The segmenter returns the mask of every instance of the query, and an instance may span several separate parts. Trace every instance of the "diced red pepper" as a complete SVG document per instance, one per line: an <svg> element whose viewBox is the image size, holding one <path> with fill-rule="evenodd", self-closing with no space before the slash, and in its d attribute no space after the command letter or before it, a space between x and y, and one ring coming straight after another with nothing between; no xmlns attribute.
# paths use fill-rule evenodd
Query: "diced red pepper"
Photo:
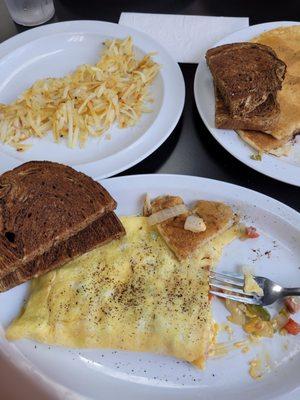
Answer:
<svg viewBox="0 0 300 400"><path fill-rule="evenodd" d="M299 324L295 321L292 319L290 317L284 328L289 334L296 335L300 333L300 324Z"/></svg>
<svg viewBox="0 0 300 400"><path fill-rule="evenodd" d="M293 314L298 313L296 312L300 311L300 302L298 302L295 298L291 297L287 297L284 301L284 303L288 311Z"/></svg>
<svg viewBox="0 0 300 400"><path fill-rule="evenodd" d="M257 231L255 227L251 226L250 227L246 227L245 232L245 233L247 237L252 239L253 238L258 238L260 235Z"/></svg>

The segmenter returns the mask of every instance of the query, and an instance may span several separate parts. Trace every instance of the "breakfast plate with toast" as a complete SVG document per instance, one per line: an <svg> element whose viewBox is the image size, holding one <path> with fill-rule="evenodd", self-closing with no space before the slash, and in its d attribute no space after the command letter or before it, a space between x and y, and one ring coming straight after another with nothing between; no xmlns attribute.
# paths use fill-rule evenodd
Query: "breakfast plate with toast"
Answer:
<svg viewBox="0 0 300 400"><path fill-rule="evenodd" d="M243 393L244 400L281 398L296 400L300 393L298 373L300 367L299 314L300 304L294 299L265 307L221 299L210 294L214 271L240 276L265 276L287 287L299 285L300 216L296 211L269 197L241 187L204 178L176 175L145 175L114 178L98 182L72 168L56 163L35 161L24 164L0 176L1 202L0 325L0 352L4 359L3 369L8 361L24 373L28 381L36 381L56 398L99 398L99 393L106 399L128 398L135 399L212 399L219 397L229 400L237 393ZM257 289L244 287L247 297L253 299Z"/></svg>
<svg viewBox="0 0 300 400"><path fill-rule="evenodd" d="M50 160L73 166L78 170L99 179L114 175L138 163L158 148L172 132L181 116L185 95L184 81L180 68L163 47L145 34L121 25L98 21L71 21L47 25L24 32L0 44L0 140L1 172L30 160Z"/></svg>
<svg viewBox="0 0 300 400"><path fill-rule="evenodd" d="M279 21L255 25L233 33L220 41L211 49L206 52L206 59L200 60L196 73L194 83L194 93L197 107L203 121L210 132L219 143L232 155L250 167L273 178L293 185L300 186L300 143L299 139L300 125L299 119L300 111L300 69L298 57L300 38L300 27L299 22L283 22Z"/></svg>

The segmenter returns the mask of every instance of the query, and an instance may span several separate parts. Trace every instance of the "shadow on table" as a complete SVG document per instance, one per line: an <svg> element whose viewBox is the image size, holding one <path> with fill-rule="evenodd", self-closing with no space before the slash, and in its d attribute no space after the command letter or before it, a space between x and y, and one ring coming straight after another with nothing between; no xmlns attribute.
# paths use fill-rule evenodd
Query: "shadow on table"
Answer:
<svg viewBox="0 0 300 400"><path fill-rule="evenodd" d="M168 160L177 144L182 128L182 117L181 117L176 127L167 140L153 153L144 160L138 164L131 168L115 176L131 175L134 174L143 174L154 173Z"/></svg>
<svg viewBox="0 0 300 400"><path fill-rule="evenodd" d="M299 2L292 0L285 0L284 5L280 2L272 2L272 6L270 9L270 3L266 1L264 2L246 1L240 2L233 0L229 1L211 0L201 0L202 9L208 14L206 15L245 17L249 17L251 25L264 22L275 21L298 20L300 15Z"/></svg>

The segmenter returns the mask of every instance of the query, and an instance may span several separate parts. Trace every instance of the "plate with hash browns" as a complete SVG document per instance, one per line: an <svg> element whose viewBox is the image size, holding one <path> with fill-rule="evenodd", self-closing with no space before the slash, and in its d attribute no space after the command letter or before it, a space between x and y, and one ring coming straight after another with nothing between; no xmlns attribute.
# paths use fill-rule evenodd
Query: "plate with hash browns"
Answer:
<svg viewBox="0 0 300 400"><path fill-rule="evenodd" d="M185 94L184 82L179 66L159 44L144 34L120 25L97 21L72 21L39 27L18 35L0 45L0 172L30 160L47 160L60 162L71 166L95 178L102 178L114 175L136 164L152 153L164 142L174 129L182 112Z"/></svg>

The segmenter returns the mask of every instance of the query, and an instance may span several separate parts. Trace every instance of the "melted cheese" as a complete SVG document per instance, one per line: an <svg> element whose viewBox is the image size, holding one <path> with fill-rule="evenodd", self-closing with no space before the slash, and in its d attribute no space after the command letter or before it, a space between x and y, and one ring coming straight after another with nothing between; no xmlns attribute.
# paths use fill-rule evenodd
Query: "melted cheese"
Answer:
<svg viewBox="0 0 300 400"><path fill-rule="evenodd" d="M210 302L208 296L208 271L220 258L223 247L237 236L236 229L232 229L197 251L194 257L184 262L179 262L157 232L147 224L147 218L141 217L122 217L127 236L96 249L41 277L33 280L29 299L22 313L7 330L7 337L11 339L30 338L49 344L55 344L80 348L111 348L128 350L153 352L171 355L192 362L201 367L207 357L210 342L214 340Z"/></svg>

